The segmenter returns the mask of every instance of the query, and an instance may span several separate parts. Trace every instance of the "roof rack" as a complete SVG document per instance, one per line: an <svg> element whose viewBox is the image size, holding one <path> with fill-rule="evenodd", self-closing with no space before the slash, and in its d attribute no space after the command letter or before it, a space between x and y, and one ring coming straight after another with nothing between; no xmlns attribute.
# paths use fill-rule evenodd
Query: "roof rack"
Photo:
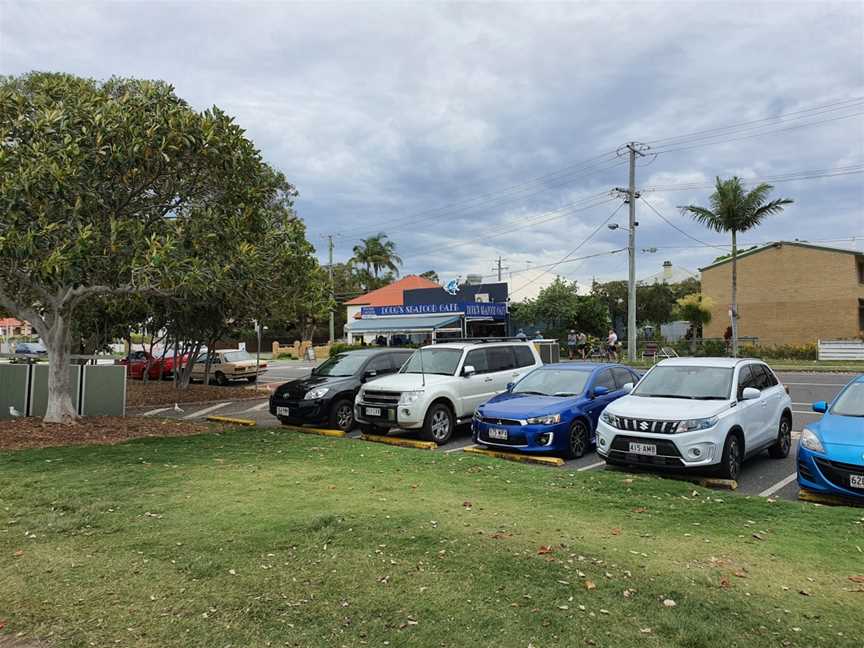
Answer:
<svg viewBox="0 0 864 648"><path fill-rule="evenodd" d="M440 344L459 342L484 343L496 342L529 341L516 336L504 337L490 337L470 337L448 338L436 338L435 343Z"/></svg>

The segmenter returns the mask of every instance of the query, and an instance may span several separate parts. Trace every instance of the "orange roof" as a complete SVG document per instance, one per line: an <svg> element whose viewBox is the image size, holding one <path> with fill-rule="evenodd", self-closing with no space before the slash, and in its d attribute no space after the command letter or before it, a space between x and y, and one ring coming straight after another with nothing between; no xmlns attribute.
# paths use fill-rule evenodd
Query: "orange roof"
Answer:
<svg viewBox="0 0 864 648"><path fill-rule="evenodd" d="M373 306L386 306L403 305L403 291L421 288L433 288L441 286L430 280L416 275L407 275L401 279L381 288L355 298L344 303L348 305Z"/></svg>
<svg viewBox="0 0 864 648"><path fill-rule="evenodd" d="M19 326L24 323L14 318L0 318L0 326L8 327L9 326Z"/></svg>

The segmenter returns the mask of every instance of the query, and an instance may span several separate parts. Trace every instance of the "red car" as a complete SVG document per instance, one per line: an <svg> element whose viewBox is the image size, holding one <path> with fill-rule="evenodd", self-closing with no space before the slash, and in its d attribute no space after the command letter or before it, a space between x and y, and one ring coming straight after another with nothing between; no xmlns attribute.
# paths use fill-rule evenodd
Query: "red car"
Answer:
<svg viewBox="0 0 864 648"><path fill-rule="evenodd" d="M164 378L172 378L174 371L174 357L173 352L169 350L163 359L160 352L152 356L148 351L132 351L119 362L127 367L127 376L136 379L142 379L146 368L148 380L159 380L160 374ZM188 358L188 354L179 359L181 366L185 365Z"/></svg>

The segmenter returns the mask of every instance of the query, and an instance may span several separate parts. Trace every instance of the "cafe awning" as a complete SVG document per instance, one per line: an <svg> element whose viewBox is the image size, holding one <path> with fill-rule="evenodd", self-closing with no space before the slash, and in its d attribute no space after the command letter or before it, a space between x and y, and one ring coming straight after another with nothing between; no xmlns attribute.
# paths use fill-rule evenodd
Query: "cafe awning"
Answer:
<svg viewBox="0 0 864 648"><path fill-rule="evenodd" d="M445 315L443 316L409 317L383 317L362 319L349 322L347 326L347 331L352 334L371 333L403 333L430 332L444 329L451 325L457 324L451 328L455 330L462 330L458 323L462 316Z"/></svg>

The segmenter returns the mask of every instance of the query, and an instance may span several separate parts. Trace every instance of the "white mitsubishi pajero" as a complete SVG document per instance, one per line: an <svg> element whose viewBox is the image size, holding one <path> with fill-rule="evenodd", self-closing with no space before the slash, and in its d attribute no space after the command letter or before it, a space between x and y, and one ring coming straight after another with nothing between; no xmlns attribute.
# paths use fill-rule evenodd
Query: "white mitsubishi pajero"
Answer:
<svg viewBox="0 0 864 648"><path fill-rule="evenodd" d="M766 450L772 458L785 458L790 451L792 422L790 397L771 369L760 360L724 358L676 358L661 361L645 374L630 394L611 403L602 413L597 431L597 453L610 464L633 464L677 469L693 468L717 470L723 478L737 479L744 459Z"/></svg>
<svg viewBox="0 0 864 648"><path fill-rule="evenodd" d="M355 401L355 419L366 433L383 432L391 428L420 429L423 437L440 445L449 442L456 425L470 421L476 407L497 394L506 390L508 385L543 363L532 343L517 341L495 342L473 341L441 343L421 348L412 355L399 372L366 385L358 392Z"/></svg>

